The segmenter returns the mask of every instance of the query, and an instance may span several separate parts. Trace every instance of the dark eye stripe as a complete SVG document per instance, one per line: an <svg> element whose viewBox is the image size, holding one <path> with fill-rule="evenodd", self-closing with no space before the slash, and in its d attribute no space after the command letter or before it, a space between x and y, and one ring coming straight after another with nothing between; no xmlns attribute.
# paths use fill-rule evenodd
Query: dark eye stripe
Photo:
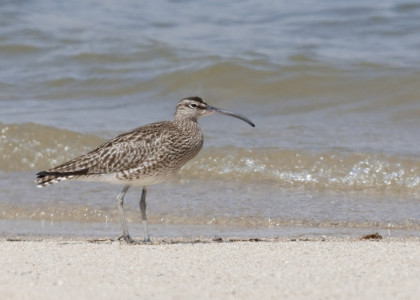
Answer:
<svg viewBox="0 0 420 300"><path fill-rule="evenodd" d="M184 106L187 107L195 109L205 110L206 108L206 104L202 103L184 103Z"/></svg>

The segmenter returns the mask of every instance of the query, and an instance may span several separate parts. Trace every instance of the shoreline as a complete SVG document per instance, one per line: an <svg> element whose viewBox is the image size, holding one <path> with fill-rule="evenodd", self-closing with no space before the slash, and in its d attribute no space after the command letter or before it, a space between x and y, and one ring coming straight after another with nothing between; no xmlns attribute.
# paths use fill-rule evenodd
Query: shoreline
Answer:
<svg viewBox="0 0 420 300"><path fill-rule="evenodd" d="M188 239L204 239L221 238L225 240L231 238L241 239L254 238L269 240L286 240L291 237L296 238L304 237L329 239L333 237L348 239L353 239L377 232L384 238L420 238L420 230L417 224L408 225L404 228L395 224L384 226L377 224L353 224L349 226L335 222L327 224L318 223L298 224L277 224L269 226L234 226L230 224L183 224L149 223L149 228L152 238L157 240L181 237ZM116 222L86 222L56 221L39 221L28 219L0 219L0 239L10 238L27 239L69 239L76 240L99 239L113 239L121 235L121 224ZM140 239L143 233L143 225L139 222L129 220L129 231L132 237Z"/></svg>
<svg viewBox="0 0 420 300"><path fill-rule="evenodd" d="M133 239L139 242L135 244L128 244L117 239L117 236L113 237L97 237L75 236L58 236L52 235L48 236L34 235L14 235L8 237L0 235L0 243L13 242L28 242L63 243L110 244L115 244L131 246L147 246L185 244L214 244L237 243L270 243L301 242L341 242L345 243L358 242L380 242L384 243L403 242L418 242L420 248L420 237L416 236L382 236L379 232L369 231L372 233L364 234L359 236L353 235L314 235L308 234L271 237L259 237L255 236L249 237L232 236L228 237L224 236L218 236L210 237L206 236L174 237L169 236L165 237L157 237L151 236L151 242L143 242L143 236L134 236Z"/></svg>
<svg viewBox="0 0 420 300"><path fill-rule="evenodd" d="M0 293L4 299L32 299L36 298L51 299L91 298L112 299L118 298L133 299L143 298L152 299L180 298L184 299L201 298L247 299L264 298L323 299L327 298L342 299L356 298L365 299L371 298L414 299L420 292L420 239L415 237L366 240L350 237L312 237L268 239L228 240L221 241L210 239L199 240L178 238L157 239L150 244L130 245L110 240L91 241L86 239L42 238L21 237L17 240L0 239L0 246L3 252L0 258Z"/></svg>

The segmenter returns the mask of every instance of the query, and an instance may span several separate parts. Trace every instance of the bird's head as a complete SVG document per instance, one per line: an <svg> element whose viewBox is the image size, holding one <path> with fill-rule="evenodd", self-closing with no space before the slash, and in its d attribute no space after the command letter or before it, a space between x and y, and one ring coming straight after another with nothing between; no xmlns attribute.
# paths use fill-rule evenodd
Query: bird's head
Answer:
<svg viewBox="0 0 420 300"><path fill-rule="evenodd" d="M175 120L178 121L188 120L196 122L200 117L214 113L218 113L234 117L240 119L244 121L253 127L255 127L254 123L244 116L236 113L208 105L202 98L196 96L192 97L188 97L180 100L176 108L175 115Z"/></svg>

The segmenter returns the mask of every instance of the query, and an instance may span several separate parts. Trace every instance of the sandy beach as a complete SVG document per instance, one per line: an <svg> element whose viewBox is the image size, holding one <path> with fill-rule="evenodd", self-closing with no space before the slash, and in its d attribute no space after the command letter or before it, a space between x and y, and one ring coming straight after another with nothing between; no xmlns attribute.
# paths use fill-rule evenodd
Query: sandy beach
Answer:
<svg viewBox="0 0 420 300"><path fill-rule="evenodd" d="M0 293L2 299L182 299L279 299L417 299L420 294L420 241L416 239L357 240L349 239L280 240L220 242L210 241L160 241L147 245L128 245L110 241L66 240L61 239L25 240L1 240L0 273Z"/></svg>

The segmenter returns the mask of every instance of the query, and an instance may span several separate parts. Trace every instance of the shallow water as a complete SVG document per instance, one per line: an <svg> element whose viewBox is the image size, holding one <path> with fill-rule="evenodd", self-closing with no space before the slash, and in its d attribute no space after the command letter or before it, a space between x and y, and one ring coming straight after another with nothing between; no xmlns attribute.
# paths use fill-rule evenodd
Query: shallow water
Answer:
<svg viewBox="0 0 420 300"><path fill-rule="evenodd" d="M350 2L322 1L304 3L247 1L206 3L159 1L153 3L74 1L70 4L41 0L28 2L3 2L0 6L0 182L0 205L3 234L35 234L25 224L19 232L11 230L20 222L55 222L77 232L80 226L92 234L107 235L83 224L119 224L114 197L121 187L70 182L38 190L33 185L34 174L86 152L119 133L155 121L171 119L178 99L192 95L201 95L210 104L236 111L249 117L256 125L255 129L235 119L215 115L199 120L206 138L203 151L184 167L179 176L168 183L151 187L148 197L148 213L152 226L180 226L186 228L180 235L194 235L198 226L200 235L214 235L214 225L220 230L227 227L240 236L253 230L264 236L274 228L347 228L406 230L408 235L420 228L420 97L420 75L418 49L420 45L420 5L409 1L354 1ZM130 219L137 223L139 190L127 194ZM166 232L156 229L156 234L165 236ZM63 234L56 224L56 234Z"/></svg>

